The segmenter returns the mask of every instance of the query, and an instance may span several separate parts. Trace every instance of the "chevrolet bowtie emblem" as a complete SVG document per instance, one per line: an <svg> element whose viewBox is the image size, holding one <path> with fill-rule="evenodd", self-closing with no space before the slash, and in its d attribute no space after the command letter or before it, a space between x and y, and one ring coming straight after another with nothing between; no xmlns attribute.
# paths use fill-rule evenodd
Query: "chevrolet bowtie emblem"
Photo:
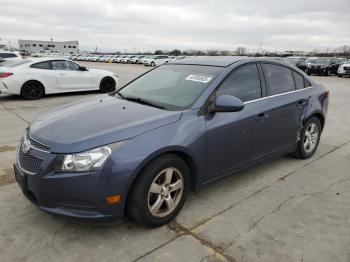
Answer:
<svg viewBox="0 0 350 262"><path fill-rule="evenodd" d="M21 149L24 154L26 154L31 148L32 147L31 144L29 140L25 140L22 145Z"/></svg>

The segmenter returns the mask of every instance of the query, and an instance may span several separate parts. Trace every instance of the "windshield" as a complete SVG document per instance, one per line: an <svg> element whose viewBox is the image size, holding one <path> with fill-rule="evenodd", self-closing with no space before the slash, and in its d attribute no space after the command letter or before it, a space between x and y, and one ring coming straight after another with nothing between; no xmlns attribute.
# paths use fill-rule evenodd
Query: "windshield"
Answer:
<svg viewBox="0 0 350 262"><path fill-rule="evenodd" d="M317 58L315 61L315 63L322 63L320 64L325 63L330 63L331 59L329 58Z"/></svg>
<svg viewBox="0 0 350 262"><path fill-rule="evenodd" d="M193 65L166 65L157 68L132 82L126 86L119 92L123 98L137 98L151 102L167 110L181 110L189 108L198 98L207 87L223 69L220 67Z"/></svg>
<svg viewBox="0 0 350 262"><path fill-rule="evenodd" d="M304 62L308 63L312 63L317 59L315 58L309 58Z"/></svg>

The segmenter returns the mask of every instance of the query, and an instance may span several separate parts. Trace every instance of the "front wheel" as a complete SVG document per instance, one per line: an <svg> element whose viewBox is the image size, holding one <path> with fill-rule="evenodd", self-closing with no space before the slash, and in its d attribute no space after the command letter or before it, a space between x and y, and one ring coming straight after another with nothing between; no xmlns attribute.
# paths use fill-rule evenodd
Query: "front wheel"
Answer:
<svg viewBox="0 0 350 262"><path fill-rule="evenodd" d="M113 78L109 77L106 77L102 79L100 83L100 91L103 93L109 93L115 91L116 85L116 84Z"/></svg>
<svg viewBox="0 0 350 262"><path fill-rule="evenodd" d="M305 72L307 75L311 75L311 73L309 69L306 69Z"/></svg>
<svg viewBox="0 0 350 262"><path fill-rule="evenodd" d="M306 122L300 136L300 139L297 150L293 153L297 158L304 159L310 158L315 152L319 144L321 133L321 124L318 118L316 117L310 117Z"/></svg>
<svg viewBox="0 0 350 262"><path fill-rule="evenodd" d="M154 67L155 67L155 63L153 62L151 62L151 66Z"/></svg>
<svg viewBox="0 0 350 262"><path fill-rule="evenodd" d="M169 222L176 217L183 205L190 188L190 176L188 167L184 161L175 155L169 154L170 155L165 155L151 162L142 172L138 177L129 194L127 204L127 209L128 213L134 220L143 225L151 227L161 226Z"/></svg>
<svg viewBox="0 0 350 262"><path fill-rule="evenodd" d="M340 74L336 75L339 77L342 77L342 75Z"/></svg>

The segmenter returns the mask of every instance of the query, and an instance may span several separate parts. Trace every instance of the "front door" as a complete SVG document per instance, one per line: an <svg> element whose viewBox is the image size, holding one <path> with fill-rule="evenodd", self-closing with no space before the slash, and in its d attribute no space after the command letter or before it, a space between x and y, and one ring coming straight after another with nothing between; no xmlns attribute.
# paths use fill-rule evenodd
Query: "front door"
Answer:
<svg viewBox="0 0 350 262"><path fill-rule="evenodd" d="M239 112L223 113L217 112L206 115L207 145L206 155L207 169L206 179L211 180L238 169L260 157L264 149L262 146L265 134L260 132L265 124L265 118L261 115L264 111L260 103L254 103L248 102L258 99L262 97L262 90L258 67L254 62L246 65L241 66L233 71L220 86L215 95L217 97L221 95L232 95L246 102L244 109Z"/></svg>
<svg viewBox="0 0 350 262"><path fill-rule="evenodd" d="M53 67L55 71L58 84L61 89L73 90L86 89L93 89L94 87L93 79L90 71L81 71L78 65L72 62L64 60L58 60L56 61L52 61Z"/></svg>

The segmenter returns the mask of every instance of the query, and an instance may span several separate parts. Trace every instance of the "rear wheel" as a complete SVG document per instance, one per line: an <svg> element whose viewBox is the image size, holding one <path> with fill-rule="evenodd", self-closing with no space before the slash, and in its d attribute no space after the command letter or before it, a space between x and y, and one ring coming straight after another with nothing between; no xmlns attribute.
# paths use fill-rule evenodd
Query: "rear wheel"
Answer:
<svg viewBox="0 0 350 262"><path fill-rule="evenodd" d="M339 77L342 77L342 75L340 74L336 75Z"/></svg>
<svg viewBox="0 0 350 262"><path fill-rule="evenodd" d="M297 150L293 153L297 158L306 159L311 157L315 152L319 144L321 133L321 125L320 120L316 117L310 117L306 122L300 136L300 139Z"/></svg>
<svg viewBox="0 0 350 262"><path fill-rule="evenodd" d="M32 100L39 99L43 97L45 92L44 87L40 82L36 81L27 81L22 87L21 92L21 96L26 99Z"/></svg>
<svg viewBox="0 0 350 262"><path fill-rule="evenodd" d="M330 76L331 74L331 73L330 69L328 69L325 74L326 76Z"/></svg>
<svg viewBox="0 0 350 262"><path fill-rule="evenodd" d="M174 219L181 209L184 203L190 188L190 179L189 170L185 162L180 158L175 155L168 154L170 155L165 155L151 162L138 177L129 194L127 204L127 209L128 213L135 221L146 226L155 227L163 225Z"/></svg>
<svg viewBox="0 0 350 262"><path fill-rule="evenodd" d="M309 69L306 69L305 71L307 75L311 75L311 73Z"/></svg>
<svg viewBox="0 0 350 262"><path fill-rule="evenodd" d="M100 91L103 93L107 93L115 91L116 85L116 84L113 78L110 77L106 77L102 79L100 83Z"/></svg>

